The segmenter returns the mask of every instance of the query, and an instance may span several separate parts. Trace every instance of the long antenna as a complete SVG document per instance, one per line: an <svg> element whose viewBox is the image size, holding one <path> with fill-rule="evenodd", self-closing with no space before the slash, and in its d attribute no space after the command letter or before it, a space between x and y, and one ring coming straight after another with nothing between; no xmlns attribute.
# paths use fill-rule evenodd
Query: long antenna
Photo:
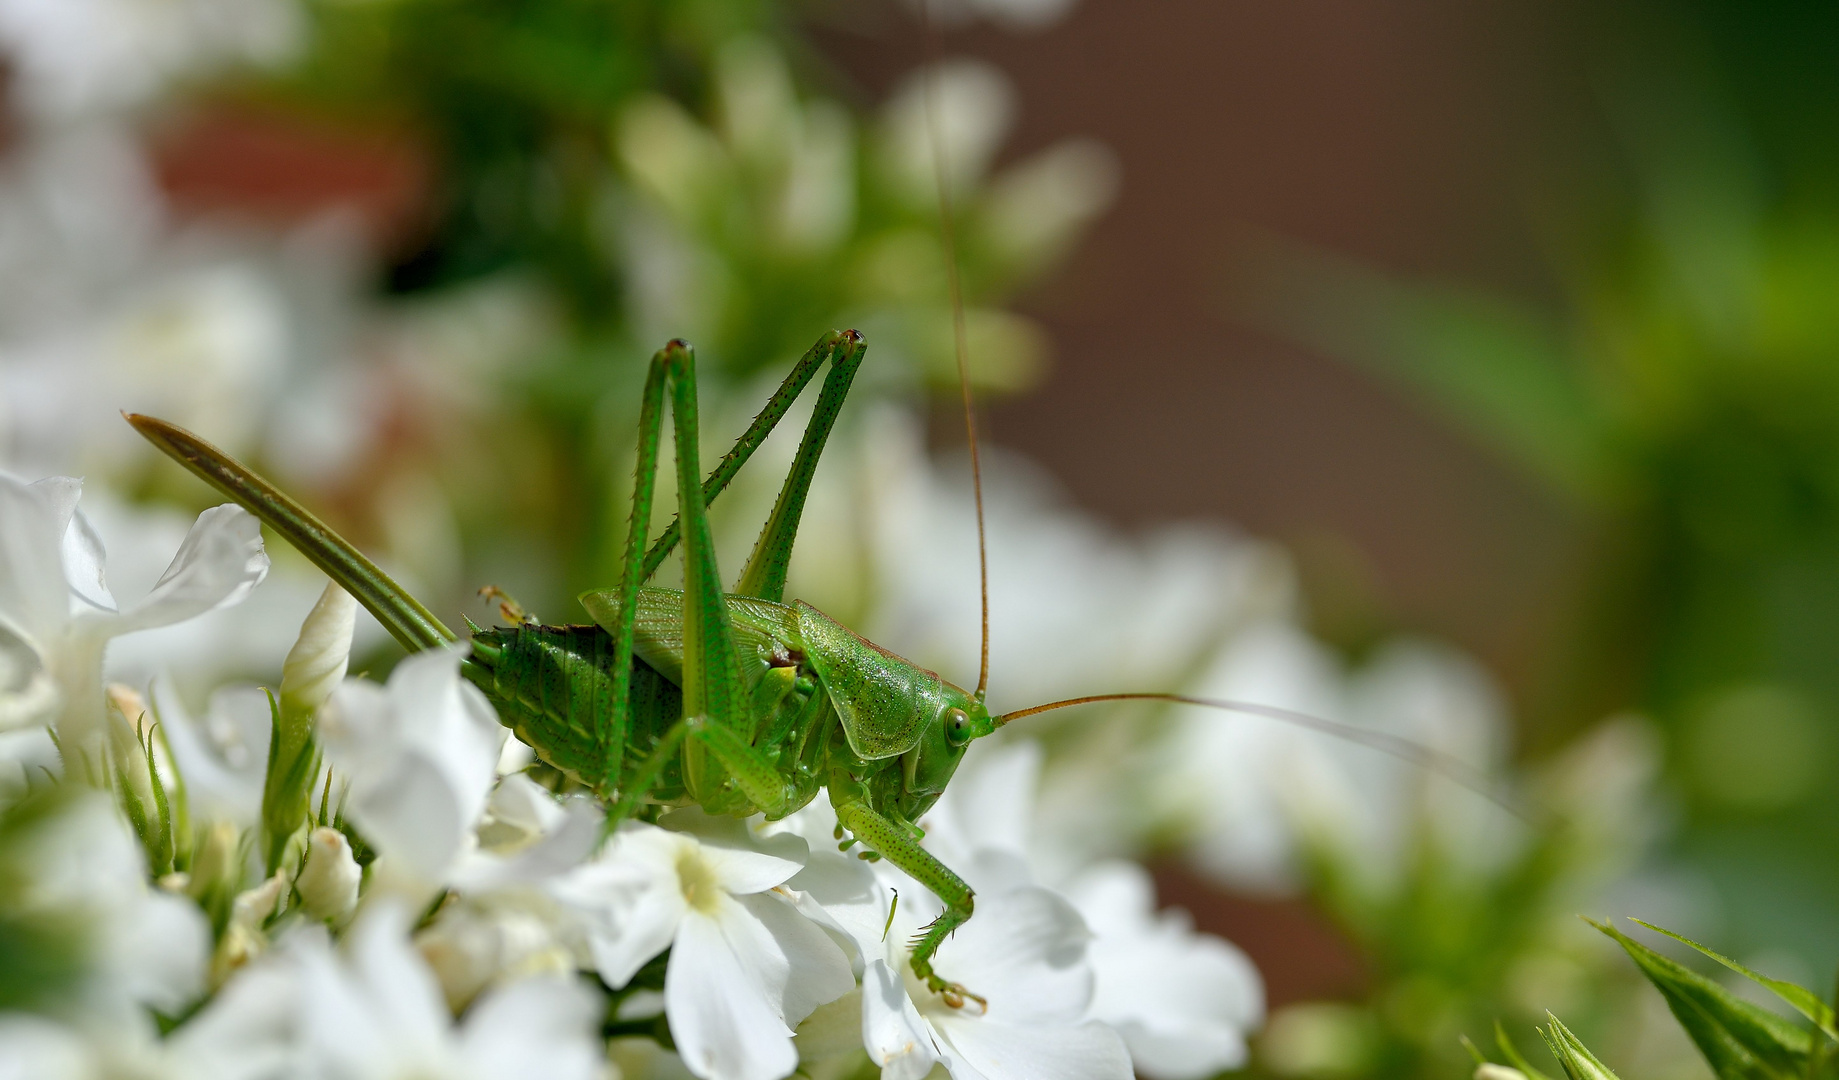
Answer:
<svg viewBox="0 0 1839 1080"><path fill-rule="evenodd" d="M1483 797L1523 822L1528 820L1521 811L1498 792L1488 776L1456 758L1406 738L1270 705L1156 692L1141 692L1091 695L1062 700L1001 714L992 719L997 727L1025 717L1049 711L1086 704L1122 701L1155 701L1203 707L1273 719L1363 745L1403 761L1440 774Z"/></svg>
<svg viewBox="0 0 1839 1080"><path fill-rule="evenodd" d="M971 387L968 375L968 336L955 243L955 232L948 166L936 100L937 43L928 0L919 0L919 13L926 56L922 70L922 96L938 192L943 253L945 257L949 298L952 310L955 357L970 456L978 538L981 616L980 668L975 697L980 703L987 697L990 637L988 556L979 451Z"/></svg>

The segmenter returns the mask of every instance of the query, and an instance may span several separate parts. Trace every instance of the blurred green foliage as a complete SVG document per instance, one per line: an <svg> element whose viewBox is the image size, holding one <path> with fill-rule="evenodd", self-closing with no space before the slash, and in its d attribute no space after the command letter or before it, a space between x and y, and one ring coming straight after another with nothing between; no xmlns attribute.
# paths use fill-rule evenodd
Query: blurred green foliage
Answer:
<svg viewBox="0 0 1839 1080"><path fill-rule="evenodd" d="M1839 927L1829 900L1839 892L1839 419L1839 113L1839 68L1808 43L1839 33L1831 6L1728 7L1621 4L1574 14L1589 51L1603 126L1619 156L1593 178L1551 178L1565 194L1541 203L1562 302L1555 307L1458 286L1404 281L1328 256L1274 244L1254 258L1265 274L1253 287L1269 326L1402 383L1578 510L1592 526L1573 619L1559 630L1561 657L1534 690L1531 745L1544 748L1608 712L1633 706L1653 714L1669 734L1669 771L1687 810L1673 853L1711 877L1740 948L1800 949L1822 964L1839 955Z"/></svg>

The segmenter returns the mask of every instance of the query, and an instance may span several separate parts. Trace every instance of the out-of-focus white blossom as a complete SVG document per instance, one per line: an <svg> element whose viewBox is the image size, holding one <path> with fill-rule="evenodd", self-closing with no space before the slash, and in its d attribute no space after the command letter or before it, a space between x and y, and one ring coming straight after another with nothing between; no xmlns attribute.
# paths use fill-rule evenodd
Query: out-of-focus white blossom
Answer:
<svg viewBox="0 0 1839 1080"><path fill-rule="evenodd" d="M918 71L906 79L885 107L883 125L883 167L909 199L922 206L935 205L938 199L938 155L943 157L946 178L954 194L983 178L1014 121L1016 94L1002 71L983 61L958 59Z"/></svg>
<svg viewBox="0 0 1839 1080"><path fill-rule="evenodd" d="M591 993L577 980L546 977L529 978L485 993L456 1025L430 969L408 941L408 918L401 908L387 902L363 913L344 940L343 956L333 955L322 932L302 932L287 943L281 957L295 975L300 1031L295 1060L306 1076L338 1077L342 1080L383 1080L426 1075L471 1080L598 1080L602 1058L597 1041L598 1007Z"/></svg>
<svg viewBox="0 0 1839 1080"><path fill-rule="evenodd" d="M346 681L319 712L319 734L327 762L349 787L346 814L395 871L428 890L438 886L472 841L474 826L486 804L505 731L483 695L459 675L463 649L418 652L397 665L385 687L359 678Z"/></svg>
<svg viewBox="0 0 1839 1080"><path fill-rule="evenodd" d="M1066 886L1066 893L1095 935L1087 950L1097 979L1091 1014L1117 1030L1128 1046L1137 1074L1157 1080L1198 1080L1245 1065L1248 1035L1263 1021L1263 986L1256 970L1242 951L1216 937L1195 933L1185 911L1156 912L1154 887L1146 871L1134 863L1112 861L1090 867Z"/></svg>
<svg viewBox="0 0 1839 1080"><path fill-rule="evenodd" d="M1324 849L1364 887L1384 891L1395 884L1408 843L1425 834L1458 862L1483 869L1510 858L1521 838L1518 821L1480 795L1432 769L1395 759L1379 751L1269 719L1178 707L1177 727L1160 752L1165 766L1153 796L1169 819L1190 824L1200 867L1243 888L1292 888L1304 852ZM1193 686L1201 695L1275 706L1416 742L1484 773L1504 756L1505 715L1491 682L1475 664L1448 650L1406 643L1388 647L1362 669L1350 671L1295 626L1271 621L1228 645Z"/></svg>
<svg viewBox="0 0 1839 1080"><path fill-rule="evenodd" d="M737 821L711 818L692 807L666 817L673 829L637 824L624 825L600 856L554 884L555 894L581 915L595 966L609 985L623 988L645 963L670 948L663 1003L679 1053L695 1076L725 1080L780 1080L798 1065L792 1030L819 1005L848 993L855 984L844 951L778 888L800 871L808 850L793 834L753 837Z"/></svg>
<svg viewBox="0 0 1839 1080"><path fill-rule="evenodd" d="M104 713L102 670L104 649L111 638L137 630L168 625L241 601L265 576L269 566L255 518L231 503L203 512L146 598L120 610L104 581L105 553L99 537L76 507L82 482L58 476L31 485L0 473L0 648L6 652L6 686L0 688L0 721L12 726L55 719L66 768L77 775L95 775L102 766Z"/></svg>
<svg viewBox="0 0 1839 1080"><path fill-rule="evenodd" d="M69 926L78 933L79 965L77 985L60 989L70 997L46 1003L77 1021L133 1026L141 1021L137 1005L176 1014L203 992L211 932L201 912L189 900L149 887L147 862L138 841L109 797L99 792L74 789L32 816L25 825L13 824L8 837L8 888L1 899L9 921ZM45 992L57 996L60 988L47 988Z"/></svg>
<svg viewBox="0 0 1839 1080"><path fill-rule="evenodd" d="M302 15L293 0L7 0L0 4L0 36L17 66L18 92L29 111L41 118L63 119L138 106L173 80L225 62L279 60L294 49L302 33Z"/></svg>
<svg viewBox="0 0 1839 1080"><path fill-rule="evenodd" d="M952 26L983 18L1012 30L1023 31L1039 31L1055 25L1065 18L1076 5L1077 0L908 0L910 7L924 11L926 17L946 26Z"/></svg>

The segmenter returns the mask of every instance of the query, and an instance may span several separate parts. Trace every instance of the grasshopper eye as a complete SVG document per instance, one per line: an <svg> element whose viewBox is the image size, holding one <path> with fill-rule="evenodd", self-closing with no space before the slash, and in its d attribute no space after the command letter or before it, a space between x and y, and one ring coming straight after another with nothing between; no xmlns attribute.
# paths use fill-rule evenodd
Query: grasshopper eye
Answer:
<svg viewBox="0 0 1839 1080"><path fill-rule="evenodd" d="M970 720L968 716L963 710L954 707L948 710L945 715L945 729L948 740L955 746L967 742L970 736Z"/></svg>

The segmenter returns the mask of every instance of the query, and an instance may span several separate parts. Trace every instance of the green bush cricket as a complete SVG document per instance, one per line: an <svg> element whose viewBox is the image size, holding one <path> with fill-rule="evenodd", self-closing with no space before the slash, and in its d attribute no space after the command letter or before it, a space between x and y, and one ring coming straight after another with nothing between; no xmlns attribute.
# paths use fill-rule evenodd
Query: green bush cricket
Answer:
<svg viewBox="0 0 1839 1080"><path fill-rule="evenodd" d="M974 894L961 878L920 845L919 821L943 792L971 742L1022 716L1096 701L1143 700L1182 703L1255 714L1322 730L1444 772L1489 797L1487 782L1460 763L1400 738L1265 706L1157 693L1089 695L992 716L984 704L988 646L987 579L985 584L984 661L977 691L968 691L867 641L805 603L784 603L786 574L804 502L821 452L867 347L858 333L826 334L805 354L718 466L700 482L694 357L688 345L674 340L652 358L642 400L632 514L620 585L581 594L593 625L470 628L472 650L461 671L488 696L503 721L548 764L590 789L608 808L607 827L675 805L696 804L713 814L783 818L828 790L845 848L861 843L866 857L883 857L937 894L946 910L912 942L913 973L954 1008L978 996L934 972L931 961L942 940L973 915ZM199 437L155 418L129 413L127 420L155 445L275 529L357 599L410 651L450 646L457 636L349 543L286 494ZM830 368L786 481L735 589L723 590L706 511L825 363ZM674 425L679 518L646 552L643 543L652 508L667 391ZM644 586L680 540L684 548L684 591Z"/></svg>

